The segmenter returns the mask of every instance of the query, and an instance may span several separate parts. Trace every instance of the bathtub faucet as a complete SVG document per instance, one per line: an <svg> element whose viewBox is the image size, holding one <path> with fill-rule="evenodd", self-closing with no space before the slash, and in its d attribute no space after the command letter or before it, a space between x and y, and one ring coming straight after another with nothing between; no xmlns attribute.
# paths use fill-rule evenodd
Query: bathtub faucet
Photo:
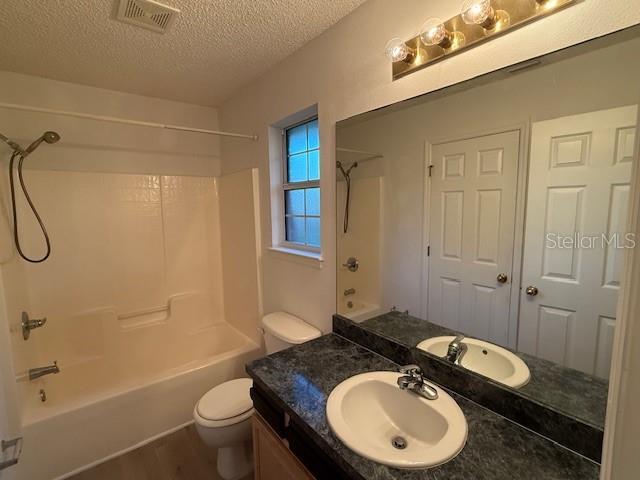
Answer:
<svg viewBox="0 0 640 480"><path fill-rule="evenodd" d="M54 361L52 365L30 369L28 373L29 375L29 380L34 380L43 376L51 374L59 374L60 370L57 364L57 361Z"/></svg>
<svg viewBox="0 0 640 480"><path fill-rule="evenodd" d="M344 291L344 297L354 295L356 292L357 291L353 288L349 288Z"/></svg>

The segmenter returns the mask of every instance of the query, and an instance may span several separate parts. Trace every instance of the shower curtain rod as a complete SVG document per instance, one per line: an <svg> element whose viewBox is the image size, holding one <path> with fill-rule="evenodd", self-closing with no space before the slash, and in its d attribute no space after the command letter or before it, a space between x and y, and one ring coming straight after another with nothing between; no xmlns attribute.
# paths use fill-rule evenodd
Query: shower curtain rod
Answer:
<svg viewBox="0 0 640 480"><path fill-rule="evenodd" d="M359 150L340 147L337 147L336 150L340 152L351 153L366 155L373 157L383 157L383 155L382 154L365 151Z"/></svg>
<svg viewBox="0 0 640 480"><path fill-rule="evenodd" d="M30 106L6 103L0 103L0 107L10 109L73 117L115 123L166 129L171 130L191 132L213 135L237 138L249 139L253 141L258 141L258 135L252 135L228 132L196 128L151 122L126 119L115 117L89 114Z"/></svg>

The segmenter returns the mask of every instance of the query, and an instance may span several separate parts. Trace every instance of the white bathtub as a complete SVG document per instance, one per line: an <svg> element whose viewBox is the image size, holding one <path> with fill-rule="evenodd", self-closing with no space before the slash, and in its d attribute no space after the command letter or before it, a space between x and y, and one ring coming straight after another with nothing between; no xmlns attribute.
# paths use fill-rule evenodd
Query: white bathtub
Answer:
<svg viewBox="0 0 640 480"><path fill-rule="evenodd" d="M16 473L19 480L38 480L61 479L116 456L192 422L192 409L201 395L214 386L230 379L245 376L244 365L262 354L259 346L227 323L221 323L191 335L187 348L172 348L171 344L162 344L152 352L146 352L144 357L128 352L127 364L96 360L66 367L61 364L61 373L33 382L22 382L24 449ZM41 402L37 392L43 387L47 394L47 402Z"/></svg>
<svg viewBox="0 0 640 480"><path fill-rule="evenodd" d="M355 298L344 297L340 301L338 307L338 313L350 319L355 322L359 323L376 316L382 313L379 305L377 305L359 300Z"/></svg>

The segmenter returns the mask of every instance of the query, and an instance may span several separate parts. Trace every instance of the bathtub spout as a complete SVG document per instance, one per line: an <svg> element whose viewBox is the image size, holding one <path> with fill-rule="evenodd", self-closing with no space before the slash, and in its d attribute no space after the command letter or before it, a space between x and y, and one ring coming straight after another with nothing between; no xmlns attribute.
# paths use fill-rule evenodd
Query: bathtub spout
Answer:
<svg viewBox="0 0 640 480"><path fill-rule="evenodd" d="M28 373L29 373L29 380L34 380L43 376L51 374L57 374L61 371L57 365L57 360L52 365L30 369Z"/></svg>

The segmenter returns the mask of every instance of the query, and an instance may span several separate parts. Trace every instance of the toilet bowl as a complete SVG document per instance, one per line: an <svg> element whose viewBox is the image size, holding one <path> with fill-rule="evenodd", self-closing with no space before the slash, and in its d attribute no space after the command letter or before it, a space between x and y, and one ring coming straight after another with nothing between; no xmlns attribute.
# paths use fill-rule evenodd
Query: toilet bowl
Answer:
<svg viewBox="0 0 640 480"><path fill-rule="evenodd" d="M196 428L201 438L206 445L218 449L217 460L217 471L224 480L237 480L247 475L253 470L253 463L251 443L251 417L253 413L253 406L249 393L252 383L251 379L245 378L240 378L223 383L208 391L195 406L193 414Z"/></svg>
<svg viewBox="0 0 640 480"><path fill-rule="evenodd" d="M193 413L196 429L205 444L218 449L217 468L219 475L225 480L236 480L247 476L253 469L251 425L251 417L254 412L250 391L252 380L247 378L240 378L225 382L209 390L196 405ZM265 339L266 353L270 354L291 346L319 337L321 332L297 317L284 312L276 312L265 316L262 321Z"/></svg>

